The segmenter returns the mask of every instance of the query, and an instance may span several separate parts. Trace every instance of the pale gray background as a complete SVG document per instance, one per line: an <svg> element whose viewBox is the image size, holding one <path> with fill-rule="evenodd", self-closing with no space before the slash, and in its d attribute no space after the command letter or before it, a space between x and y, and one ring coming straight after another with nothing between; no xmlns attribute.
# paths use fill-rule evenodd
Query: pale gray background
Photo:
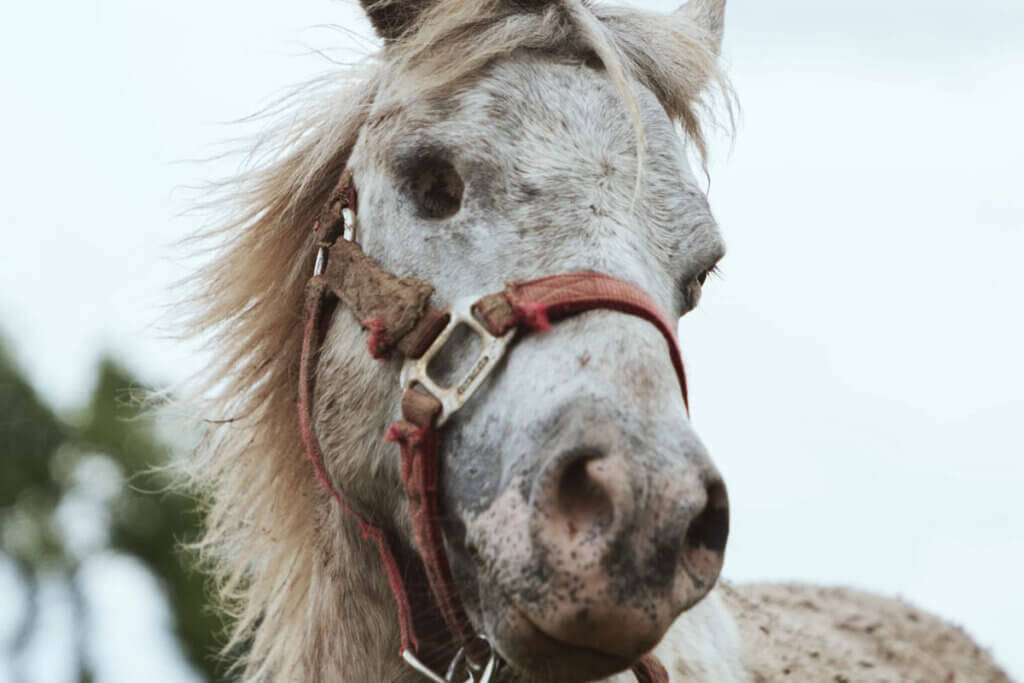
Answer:
<svg viewBox="0 0 1024 683"><path fill-rule="evenodd" d="M847 584L905 597L968 628L1017 677L1024 675L1024 490L1024 367L1022 158L1024 154L1024 4L1019 0L936 1L910 0L730 0L725 53L744 110L734 145L720 137L714 145L711 199L731 247L721 278L711 281L700 309L682 323L682 340L692 383L693 418L729 481L735 522L725 574L736 580L797 580ZM86 395L96 354L112 348L151 382L175 381L203 362L202 353L163 338L154 322L175 293L170 284L188 270L169 244L199 226L194 217L175 218L189 198L173 188L231 169L233 165L174 163L216 152L215 143L250 129L217 124L247 115L291 85L326 68L305 46L342 49L332 55L349 60L367 43L311 26L337 22L367 33L354 7L321 0L146 3L117 0L10 5L0 23L0 326L47 397L70 408ZM100 681L184 681L191 676L172 649L153 580L130 561L112 557L90 563L86 582L96 618L90 641ZM55 588L46 594L43 627L30 656L39 681L67 681L68 598ZM19 608L7 567L0 564L0 643L8 638Z"/></svg>

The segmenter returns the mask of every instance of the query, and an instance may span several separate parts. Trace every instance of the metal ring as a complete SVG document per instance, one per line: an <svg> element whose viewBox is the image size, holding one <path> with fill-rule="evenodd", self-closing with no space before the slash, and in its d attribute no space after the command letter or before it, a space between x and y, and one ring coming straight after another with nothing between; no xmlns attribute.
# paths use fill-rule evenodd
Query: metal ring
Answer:
<svg viewBox="0 0 1024 683"><path fill-rule="evenodd" d="M478 634L474 639L483 643L487 648L489 655L487 661L482 664L474 662L469 658L465 647L460 648L447 669L446 680L452 683L456 683L456 677L460 672L460 668L464 669L468 676L465 683L489 683L497 671L500 660L492 643L486 636Z"/></svg>
<svg viewBox="0 0 1024 683"><path fill-rule="evenodd" d="M449 680L442 678L430 669L424 664L411 652L407 650L402 650L401 655L402 659L413 669L424 676L433 683L449 683Z"/></svg>
<svg viewBox="0 0 1024 683"><path fill-rule="evenodd" d="M402 659L413 669L433 683L493 683L501 665L501 659L490 640L486 636L478 635L474 638L484 643L487 647L490 654L487 662L482 665L472 663L467 656L465 647L459 649L448 668L446 674L443 678L428 667L411 652L405 649L401 653ZM462 669L468 676L464 681L460 681L456 678Z"/></svg>
<svg viewBox="0 0 1024 683"><path fill-rule="evenodd" d="M343 239L350 242L355 242L356 240L357 220L355 212L350 208L346 208L342 209L343 231Z"/></svg>

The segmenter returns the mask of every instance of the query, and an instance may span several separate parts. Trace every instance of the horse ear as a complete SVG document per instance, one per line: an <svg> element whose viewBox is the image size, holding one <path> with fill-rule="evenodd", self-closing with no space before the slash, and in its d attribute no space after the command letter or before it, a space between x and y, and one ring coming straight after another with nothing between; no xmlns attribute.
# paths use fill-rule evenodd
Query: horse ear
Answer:
<svg viewBox="0 0 1024 683"><path fill-rule="evenodd" d="M360 0L361 5L368 16L378 36L387 41L392 41L398 38L411 27L422 10L427 7L428 0Z"/></svg>
<svg viewBox="0 0 1024 683"><path fill-rule="evenodd" d="M711 48L717 55L720 51L724 29L724 19L726 0L690 0L677 10L677 14L689 17L695 24L706 31L711 40Z"/></svg>

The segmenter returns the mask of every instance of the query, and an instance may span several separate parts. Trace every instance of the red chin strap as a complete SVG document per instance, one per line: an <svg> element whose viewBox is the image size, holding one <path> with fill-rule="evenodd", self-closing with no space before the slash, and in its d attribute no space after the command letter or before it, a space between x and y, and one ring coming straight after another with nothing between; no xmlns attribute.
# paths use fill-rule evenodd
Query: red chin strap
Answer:
<svg viewBox="0 0 1024 683"><path fill-rule="evenodd" d="M326 469L313 424L316 360L335 299L347 306L372 333L368 345L375 358L387 357L394 350L405 356L407 365L419 359L425 363L447 343L447 331L459 322L452 313L442 313L428 306L432 288L416 279L401 279L372 262L353 240L336 239L347 226L343 211L356 206L350 182L344 176L316 228L320 250L317 271L308 284L299 384L298 414L305 451L319 480L345 514L356 520L364 538L375 542L395 601L401 636L401 655L411 666L435 681L449 680L431 672L415 658L420 649L404 576L387 533L361 516L339 493ZM477 635L462 606L447 559L440 522L439 483L441 424L469 397L500 358L480 356L474 375L456 384L459 390L467 388L456 405L425 392L421 382L409 381L401 403L402 418L389 429L384 438L400 445L402 478L409 504L415 541L436 606L467 662L494 665L494 654L488 642ZM517 331L539 333L548 331L552 323L590 310L611 310L639 317L653 324L663 336L688 410L685 372L674 330L650 296L636 285L598 273L576 273L507 284L504 291L482 297L468 308L482 333L509 340ZM657 659L648 654L632 670L641 683L668 683L668 673Z"/></svg>

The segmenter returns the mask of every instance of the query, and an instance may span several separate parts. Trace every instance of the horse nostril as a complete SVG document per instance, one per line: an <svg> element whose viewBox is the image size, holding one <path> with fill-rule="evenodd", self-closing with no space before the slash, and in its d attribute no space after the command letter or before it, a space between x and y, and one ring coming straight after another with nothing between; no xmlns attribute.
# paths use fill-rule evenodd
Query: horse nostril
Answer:
<svg viewBox="0 0 1024 683"><path fill-rule="evenodd" d="M569 539L575 538L580 531L599 530L610 525L614 516L614 505L603 481L606 474L600 457L592 453L581 453L570 462L562 472L557 491L557 509L567 525Z"/></svg>
<svg viewBox="0 0 1024 683"><path fill-rule="evenodd" d="M693 519L688 528L684 543L684 556L691 570L704 577L715 577L720 572L729 531L729 512L727 492L723 483L718 481L706 486L707 501L703 510Z"/></svg>

